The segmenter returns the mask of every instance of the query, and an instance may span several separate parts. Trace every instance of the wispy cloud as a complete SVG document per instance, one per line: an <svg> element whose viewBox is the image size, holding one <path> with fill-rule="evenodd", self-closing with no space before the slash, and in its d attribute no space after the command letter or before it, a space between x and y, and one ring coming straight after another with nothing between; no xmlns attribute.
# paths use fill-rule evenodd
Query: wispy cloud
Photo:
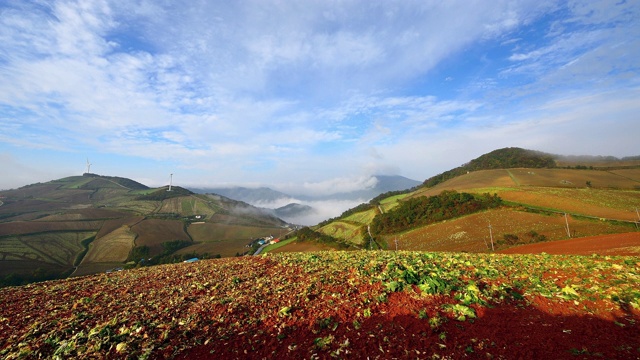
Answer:
<svg viewBox="0 0 640 360"><path fill-rule="evenodd" d="M621 128L633 128L636 123L627 115L636 109L640 31L635 22L640 13L637 2L602 2L507 1L387 2L347 1L338 3L322 1L288 2L269 1L164 3L153 1L98 0L92 1L59 0L51 2L8 1L0 5L0 152L4 159L18 159L22 150L49 151L58 158L56 166L71 157L84 159L86 155L114 156L113 163L131 164L123 175L165 182L167 167L184 171L184 181L196 184L219 182L279 184L361 184L358 179L375 171L396 171L419 180L501 146L527 146L541 150L571 151L548 140L573 134L567 126L562 133L551 119L558 116L583 129L598 128L600 119L580 109L607 108L611 113L591 112L617 119ZM599 151L625 156L637 152L632 141L611 127L598 134L581 129L582 136L625 139ZM629 101L615 102L625 90ZM558 104L562 109L551 112L550 104Z"/></svg>

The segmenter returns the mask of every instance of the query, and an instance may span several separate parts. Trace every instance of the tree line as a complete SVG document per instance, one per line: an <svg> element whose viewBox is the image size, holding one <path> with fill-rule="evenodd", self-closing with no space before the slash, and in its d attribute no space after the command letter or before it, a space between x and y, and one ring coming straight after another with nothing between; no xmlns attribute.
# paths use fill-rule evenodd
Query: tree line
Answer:
<svg viewBox="0 0 640 360"><path fill-rule="evenodd" d="M500 206L502 203L502 199L495 194L491 195L487 193L479 195L474 195L467 193L459 193L453 190L446 190L438 195L428 197L424 196L412 198L401 201L397 207L392 210L385 213L376 215L371 224L370 229L373 235L389 234L398 232L448 219L449 219Z"/></svg>

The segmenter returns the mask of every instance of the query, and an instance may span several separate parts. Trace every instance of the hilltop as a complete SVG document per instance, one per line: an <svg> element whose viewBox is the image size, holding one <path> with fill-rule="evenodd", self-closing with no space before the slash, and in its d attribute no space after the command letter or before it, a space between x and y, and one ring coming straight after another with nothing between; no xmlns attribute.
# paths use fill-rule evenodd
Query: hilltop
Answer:
<svg viewBox="0 0 640 360"><path fill-rule="evenodd" d="M74 176L0 192L2 203L0 207L0 282L8 285L46 279L89 274L116 268L136 266L142 262L151 263L175 261L194 256L233 256L247 251L246 244L255 238L286 233L286 223L270 213L244 203L213 194L203 195L175 186L168 192L168 187L152 188L125 178L86 173L82 176Z"/></svg>
<svg viewBox="0 0 640 360"><path fill-rule="evenodd" d="M440 251L488 252L523 244L561 240L570 238L632 232L638 237L637 246L616 250L628 254L640 254L640 235L637 231L640 218L636 209L640 206L640 163L632 157L623 159L608 157L566 157L517 148L504 148L485 154L461 166L425 180L422 186L408 191L392 192L380 195L369 202L344 212L341 216L323 222L311 228L315 235L305 234L305 239L314 239L325 246L332 243L353 248L371 248ZM473 204L488 195L499 198L499 205L488 208ZM455 196L441 195L454 191ZM277 251L287 251L280 246Z"/></svg>

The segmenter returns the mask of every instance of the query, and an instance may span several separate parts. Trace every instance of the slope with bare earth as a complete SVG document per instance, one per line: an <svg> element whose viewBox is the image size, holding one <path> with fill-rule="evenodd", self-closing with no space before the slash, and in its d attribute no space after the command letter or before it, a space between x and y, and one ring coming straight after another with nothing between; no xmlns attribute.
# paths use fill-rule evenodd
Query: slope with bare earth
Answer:
<svg viewBox="0 0 640 360"><path fill-rule="evenodd" d="M329 252L284 254L199 261L194 263L160 266L10 288L0 290L0 356L6 359L31 358L134 358L171 359L304 358L389 359L403 358L488 359L533 358L572 359L581 358L634 359L640 355L640 294L637 285L640 269L640 257L521 255L363 251L349 252Z"/></svg>
<svg viewBox="0 0 640 360"><path fill-rule="evenodd" d="M617 224L609 222L568 216L566 220L561 214L543 214L521 211L511 208L502 208L482 212L418 228L397 234L387 235L382 237L390 249L395 249L396 239L398 244L398 249L405 250L445 251L487 252L492 249L491 243L493 238L493 249L497 250L510 246L504 242L505 235L514 235L518 237L519 241L525 243L533 241L532 233L545 236L547 243L568 238L566 227L568 222L570 232L573 237L593 236L602 234L621 233L626 233L635 229L623 224Z"/></svg>
<svg viewBox="0 0 640 360"><path fill-rule="evenodd" d="M570 254L583 255L590 255L594 254L603 255L634 256L640 256L640 232L606 235L594 236L570 239L560 241L531 244L514 247L500 251L500 253L507 254L537 254L544 253L558 255Z"/></svg>

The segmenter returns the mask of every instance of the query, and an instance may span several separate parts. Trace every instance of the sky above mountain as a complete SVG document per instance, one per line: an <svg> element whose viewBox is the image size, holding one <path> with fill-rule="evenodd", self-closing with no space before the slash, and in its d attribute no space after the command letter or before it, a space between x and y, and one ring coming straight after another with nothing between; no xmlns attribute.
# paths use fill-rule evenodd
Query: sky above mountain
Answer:
<svg viewBox="0 0 640 360"><path fill-rule="evenodd" d="M0 169L0 190L85 172L88 158L93 173L128 177L153 187L167 184L172 172L174 184L196 186L225 185L266 185L288 192L290 188L343 191L371 182L371 174L398 174L421 181L499 147L514 146L554 153L626 156L640 154L638 139L640 127L640 1L546 1L542 0L448 1L161 1L151 0L39 1L5 0L0 3Z"/></svg>

